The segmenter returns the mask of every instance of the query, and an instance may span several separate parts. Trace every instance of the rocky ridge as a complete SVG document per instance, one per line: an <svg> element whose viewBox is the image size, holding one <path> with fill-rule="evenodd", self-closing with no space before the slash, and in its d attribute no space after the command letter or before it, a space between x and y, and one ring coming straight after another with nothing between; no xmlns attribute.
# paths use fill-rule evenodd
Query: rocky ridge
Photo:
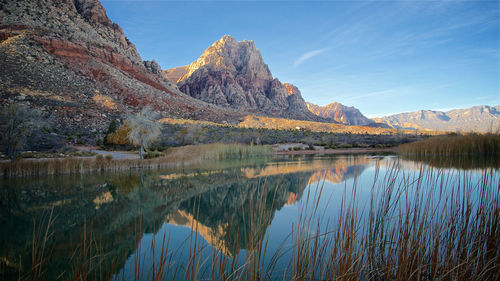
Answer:
<svg viewBox="0 0 500 281"><path fill-rule="evenodd" d="M0 101L5 105L16 102L27 104L31 107L40 109L44 115L54 117L59 130L65 134L86 134L96 139L96 132L102 132L112 119L122 119L146 106L151 106L162 115L206 120L235 122L242 117L240 113L205 103L184 94L164 76L159 65L155 61L143 62L134 45L127 39L119 26L109 20L104 9L98 0L45 0L41 1L27 0L14 1L0 0L0 60L3 64L0 68Z"/></svg>
<svg viewBox="0 0 500 281"><path fill-rule="evenodd" d="M349 107L336 102L331 103L325 106L319 106L315 104L307 102L307 108L316 115L325 119L331 122L337 123L341 123L347 125L368 125L374 123L374 122L363 115L359 110L354 107Z"/></svg>
<svg viewBox="0 0 500 281"><path fill-rule="evenodd" d="M444 112L443 111L423 110L412 112L402 113L373 119L376 121L385 123L393 128L401 129L433 130L455 132L455 131L468 132L496 132L500 130L500 106L492 106L484 105L482 106L476 106L464 109L456 109Z"/></svg>
<svg viewBox="0 0 500 281"><path fill-rule="evenodd" d="M305 102L297 88L291 85L282 83L277 79L273 77L268 67L264 62L260 53L256 48L254 42L245 40L238 43L233 37L226 35L206 49L202 55L190 65L164 71L167 78L178 83L179 89L186 94L203 101L227 108L232 108L243 112L295 119L310 120L318 120L322 119L308 111Z"/></svg>

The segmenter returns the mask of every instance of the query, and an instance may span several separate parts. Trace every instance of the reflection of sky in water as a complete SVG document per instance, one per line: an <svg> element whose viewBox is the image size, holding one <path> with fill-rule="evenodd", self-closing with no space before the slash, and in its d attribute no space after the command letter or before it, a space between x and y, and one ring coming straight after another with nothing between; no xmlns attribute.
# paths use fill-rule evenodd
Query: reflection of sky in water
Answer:
<svg viewBox="0 0 500 281"><path fill-rule="evenodd" d="M280 175L284 177L303 171L308 171L307 176L296 180L308 182L305 188L296 192L291 192L286 202L275 210L264 239L268 239L265 263L269 263L274 253L282 251L281 258L274 273L280 275L291 257L290 249L296 238L292 234L299 224L300 213L307 227L306 232L313 237L317 232L326 233L334 229L338 218L338 213L342 206L345 210L355 195L357 200L355 207L358 211L358 220L368 219L372 193L379 197L384 192L379 188L387 186L387 176L391 176L392 167L399 167L398 175L393 183L395 187L405 185L414 186L419 183L442 181L445 186L453 186L461 183L456 170L450 170L438 172L429 177L426 172L422 177L419 173L423 166L407 161L401 161L395 157L376 158L360 157L340 157L334 162L324 159L308 161L297 161L269 163L267 166L258 168L242 168L241 171L246 178L266 177ZM206 225L187 212L178 210L174 217L169 217L155 236L156 254L156 264L159 263L163 235L170 238L170 252L175 258L176 263L188 265L190 252L187 248L196 234L198 240L198 246L202 248L203 258L207 258L216 251L233 256L226 241L227 235L224 231L226 226L211 227ZM152 234L146 234L141 241L141 250L142 260L150 264L152 252L151 247ZM434 193L435 207L444 205L445 200L437 200L440 190L425 190L423 194ZM124 268L126 272L133 272L134 257L130 256ZM481 170L465 172L471 175L472 181L478 181L481 175ZM239 249L239 262L243 265L246 249ZM409 190L408 199L414 198L413 191ZM205 264L203 268L209 272L210 265ZM498 176L494 181L493 185L498 185ZM190 227L194 225L198 226L194 232ZM309 216L312 218L311 223L307 223ZM374 183L377 174L379 179ZM405 204L401 199L401 207ZM380 203L375 200L374 204Z"/></svg>
<svg viewBox="0 0 500 281"><path fill-rule="evenodd" d="M400 169L393 185L414 185L419 182L424 186L431 182L443 182L445 186L457 186L463 178L458 177L459 171L455 169L439 169L389 156L320 156L267 160L250 164L243 163L239 166L231 164L226 166L212 163L208 167L191 170L148 172L140 175L112 176L106 174L70 179L55 177L44 182L24 180L9 183L14 189L10 190L8 203L28 197L22 204L2 206L5 215L6 229L13 229L18 235L6 237L2 245L6 252L19 254L18 244L24 249L29 247L11 239L30 240L31 218L35 212L56 207L55 212L59 212L55 232L62 230L62 245L67 246L58 250L57 257L71 256L73 249L70 241L78 241L84 218L98 221L95 231L112 242L110 247L127 256L125 263L118 264L117 276L132 280L137 260L134 253L133 230L134 221L139 212L144 216L143 231L137 238L140 242L139 253L142 279L151 279L153 260L156 268L160 262L162 246L170 245L166 258L173 268L178 268L177 277L184 276L190 254L189 247L197 237L197 246L201 251L202 272L211 268L205 259L216 253L223 253L230 257L238 256L240 265L244 262L245 255L250 253L246 242L253 226L257 225L257 221L249 216L248 208L255 207L264 194L265 204L263 209L266 218L260 222L266 234L262 239L268 239L265 263L269 262L275 252L282 249L282 255L275 274L287 265L291 254L289 250L296 237L289 236L299 223L300 213L304 221L313 212L317 202L317 211L306 231L310 235L315 235L319 222L320 232L327 232L335 227L342 202L350 202L354 194L357 200L358 220L367 219L372 192L377 200L383 193L394 167ZM483 170L460 171L461 175L470 175L471 186L478 186ZM432 201L437 211L447 200L438 200L438 194L447 190L423 190L433 193ZM491 173L491 187L498 187L499 175L497 170ZM413 191L410 187L407 199L414 200ZM40 191L44 185L54 190ZM423 167L424 177L418 177ZM50 192L54 193L54 200L50 199ZM397 203L404 208L404 200ZM49 193L41 198L40 192ZM426 171L432 171L431 179ZM15 217L24 213L27 217ZM154 242L154 260L152 246L153 238ZM198 206L200 214L195 215ZM193 225L197 226L196 230L191 230ZM374 199L374 204L382 203ZM436 210L433 215L440 215Z"/></svg>

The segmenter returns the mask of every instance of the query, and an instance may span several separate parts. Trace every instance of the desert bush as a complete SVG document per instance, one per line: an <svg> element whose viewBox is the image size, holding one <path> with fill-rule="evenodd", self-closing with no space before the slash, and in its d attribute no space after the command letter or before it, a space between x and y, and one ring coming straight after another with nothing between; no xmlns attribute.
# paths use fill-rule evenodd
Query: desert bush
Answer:
<svg viewBox="0 0 500 281"><path fill-rule="evenodd" d="M130 123L126 120L114 133L110 133L105 139L107 144L122 145L124 145L129 144L128 135L131 129L130 127Z"/></svg>
<svg viewBox="0 0 500 281"><path fill-rule="evenodd" d="M150 159L164 156L165 155L161 152L156 150L154 151L149 151L145 153L144 152L144 156L143 154L144 159Z"/></svg>
<svg viewBox="0 0 500 281"><path fill-rule="evenodd" d="M0 115L0 129L2 133L0 137L3 150L11 161L15 161L21 151L25 146L28 138L33 138L47 122L42 117L38 110L30 108L23 104L11 104L11 105L1 108Z"/></svg>

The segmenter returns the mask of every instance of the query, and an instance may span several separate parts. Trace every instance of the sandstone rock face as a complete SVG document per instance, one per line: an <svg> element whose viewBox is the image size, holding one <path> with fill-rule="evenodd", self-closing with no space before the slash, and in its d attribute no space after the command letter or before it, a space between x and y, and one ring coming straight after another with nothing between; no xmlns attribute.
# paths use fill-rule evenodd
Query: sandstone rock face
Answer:
<svg viewBox="0 0 500 281"><path fill-rule="evenodd" d="M0 85L0 101L2 105L18 102L27 104L53 117L58 129L65 134L86 134L94 138L106 129L111 119L123 119L126 115L135 113L145 106L151 106L163 116L168 116L218 121L236 122L242 116L240 113L208 104L184 94L178 90L177 86L166 78L156 62L143 62L134 45L125 36L121 28L109 20L104 9L98 0L24 0L10 1L0 0L0 7Z"/></svg>
<svg viewBox="0 0 500 281"><path fill-rule="evenodd" d="M171 81L175 83L181 82L180 81L180 80L188 71L188 67L190 66L180 66L182 67L178 67L166 70L163 71L166 78Z"/></svg>
<svg viewBox="0 0 500 281"><path fill-rule="evenodd" d="M377 118L374 118L375 121L385 123L394 128L400 128L424 130L429 130L448 131L453 132L457 131L464 132L497 132L500 128L500 106L476 106L464 109L456 109L444 112L440 111L424 110L399 114Z"/></svg>
<svg viewBox="0 0 500 281"><path fill-rule="evenodd" d="M256 48L254 42L245 40L238 43L233 37L226 35L212 45L194 62L188 66L165 71L167 77L177 82L181 91L200 100L227 108L235 109L239 111L295 119L317 120L321 119L308 111L304 101L298 89L294 87L295 92L290 93L286 85L273 77L268 67L264 62L260 53Z"/></svg>
<svg viewBox="0 0 500 281"><path fill-rule="evenodd" d="M311 103L307 103L307 108L316 115L317 115L331 122L337 123L341 123L347 125L368 125L374 123L374 122L366 117L357 109L353 107L348 107L336 102L329 104L325 106L319 106Z"/></svg>

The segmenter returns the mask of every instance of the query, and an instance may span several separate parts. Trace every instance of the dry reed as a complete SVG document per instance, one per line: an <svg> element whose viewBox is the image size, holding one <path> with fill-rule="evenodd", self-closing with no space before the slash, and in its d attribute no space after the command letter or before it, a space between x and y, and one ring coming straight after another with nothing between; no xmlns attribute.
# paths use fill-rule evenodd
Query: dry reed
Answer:
<svg viewBox="0 0 500 281"><path fill-rule="evenodd" d="M500 153L500 134L490 134L472 134L464 135L452 134L432 137L416 142L404 144L398 147L398 152L405 155L428 156L464 156L487 157L498 156Z"/></svg>
<svg viewBox="0 0 500 281"><path fill-rule="evenodd" d="M248 158L260 155L271 154L271 149L267 146L252 146L241 144L208 144L206 145L197 145L174 148L168 151L165 156L151 159L107 159L100 157L85 158L81 157L57 159L49 159L21 160L13 163L9 162L0 162L0 177L14 177L37 176L72 174L82 174L96 172L113 172L146 169L155 169L176 167L198 163L204 160L219 159L244 158Z"/></svg>

